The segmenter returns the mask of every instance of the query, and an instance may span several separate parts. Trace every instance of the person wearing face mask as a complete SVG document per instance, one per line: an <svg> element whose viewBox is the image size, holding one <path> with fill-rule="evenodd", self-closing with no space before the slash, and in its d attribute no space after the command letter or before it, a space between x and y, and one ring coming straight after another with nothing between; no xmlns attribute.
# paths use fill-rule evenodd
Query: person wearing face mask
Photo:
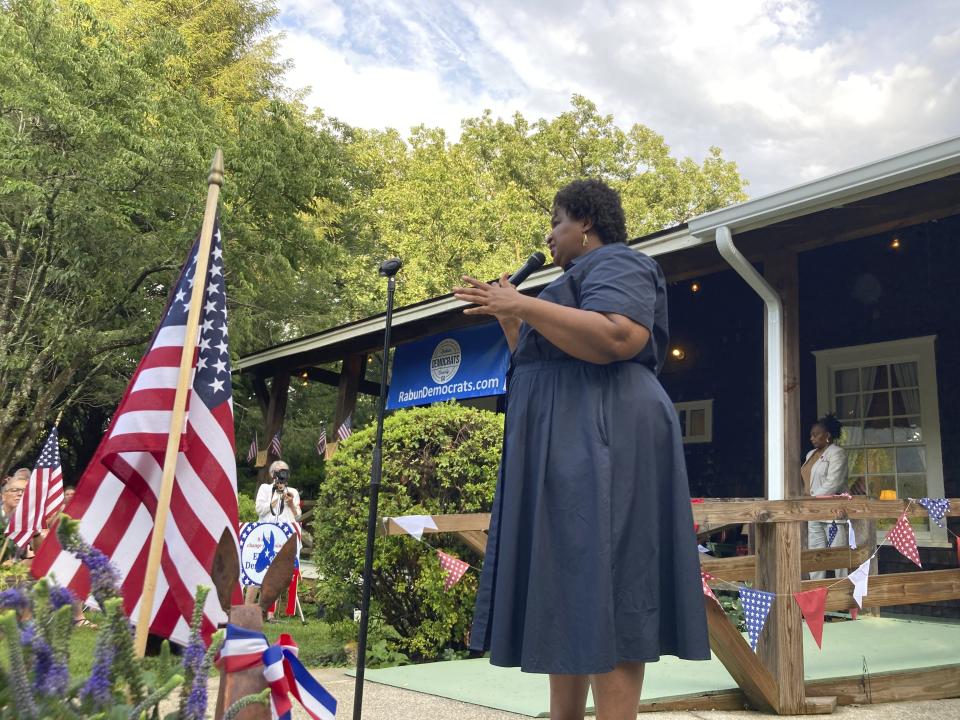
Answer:
<svg viewBox="0 0 960 720"><path fill-rule="evenodd" d="M488 284L466 275L454 296L473 305L464 313L496 317L512 352L502 457L470 641L471 651L490 651L490 663L549 675L551 719L583 719L588 687L592 686L599 720L636 718L645 665L665 655L708 661L710 653L698 555L678 415L657 377L664 362L668 342L666 281L659 265L651 258L628 247L624 214L618 193L600 180L581 180L560 189L554 200L548 246L562 274L535 297L520 294L504 274L499 283Z"/></svg>
<svg viewBox="0 0 960 720"><path fill-rule="evenodd" d="M842 430L842 425L831 413L813 423L810 432L810 442L813 447L807 454L805 461L801 468L801 474L806 494L814 497L836 495L848 490L848 465L846 452L837 444ZM832 547L845 547L849 544L846 519L836 521L808 521L808 548L813 549ZM809 579L826 579L826 571L811 571ZM849 573L846 569L835 569L835 577L844 577ZM830 527L835 524L836 534L832 542L829 542Z"/></svg>

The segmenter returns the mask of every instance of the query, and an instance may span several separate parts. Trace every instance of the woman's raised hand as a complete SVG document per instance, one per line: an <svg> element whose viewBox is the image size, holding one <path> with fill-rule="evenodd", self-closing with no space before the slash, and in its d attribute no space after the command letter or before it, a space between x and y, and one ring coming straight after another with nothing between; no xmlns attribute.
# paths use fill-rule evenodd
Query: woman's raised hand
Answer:
<svg viewBox="0 0 960 720"><path fill-rule="evenodd" d="M489 284L469 276L463 276L462 280L466 285L453 288L454 297L460 300L477 306L464 310L464 314L491 315L499 319L518 318L521 306L525 298L509 280L509 274L504 273L498 283Z"/></svg>

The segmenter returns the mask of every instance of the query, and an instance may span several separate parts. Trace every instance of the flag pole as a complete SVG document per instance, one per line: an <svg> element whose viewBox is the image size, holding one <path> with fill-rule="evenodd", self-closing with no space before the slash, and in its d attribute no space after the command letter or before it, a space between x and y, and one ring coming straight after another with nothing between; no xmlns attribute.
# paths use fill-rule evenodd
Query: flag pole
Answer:
<svg viewBox="0 0 960 720"><path fill-rule="evenodd" d="M222 151L218 148L214 156L208 176L208 191L196 260L193 285L186 325L178 379L171 417L169 435L164 459L161 486L158 498L135 635L135 650L137 657L144 657L165 536L165 528L168 515L186 409L186 402L191 381L198 329L215 219L224 170Z"/></svg>

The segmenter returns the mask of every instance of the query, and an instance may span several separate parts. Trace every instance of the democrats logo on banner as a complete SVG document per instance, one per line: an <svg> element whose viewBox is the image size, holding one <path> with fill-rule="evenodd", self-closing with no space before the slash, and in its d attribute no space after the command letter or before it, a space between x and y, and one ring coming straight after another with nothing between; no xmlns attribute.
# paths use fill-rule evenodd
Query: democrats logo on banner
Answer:
<svg viewBox="0 0 960 720"><path fill-rule="evenodd" d="M455 398L459 399L504 394L506 390L506 374L509 364L509 350L498 322L441 334L398 347L395 353L387 407L391 409L427 404Z"/></svg>

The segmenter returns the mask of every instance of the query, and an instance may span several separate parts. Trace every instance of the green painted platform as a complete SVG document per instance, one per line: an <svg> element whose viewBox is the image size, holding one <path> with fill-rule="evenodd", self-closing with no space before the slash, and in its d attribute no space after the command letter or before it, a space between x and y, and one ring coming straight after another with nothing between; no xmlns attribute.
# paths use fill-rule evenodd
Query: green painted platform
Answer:
<svg viewBox="0 0 960 720"><path fill-rule="evenodd" d="M822 652L818 649L806 629L804 634L805 676L809 680L862 674L865 661L870 673L928 667L960 662L960 624L868 617L852 622L834 622L825 625ZM493 666L485 659L433 663L366 671L365 678L370 681L534 717L547 717L549 701L546 677ZM660 662L648 664L642 696L643 700L664 699L696 693L736 688L735 684L720 662L715 659L708 662L688 662L665 657Z"/></svg>

